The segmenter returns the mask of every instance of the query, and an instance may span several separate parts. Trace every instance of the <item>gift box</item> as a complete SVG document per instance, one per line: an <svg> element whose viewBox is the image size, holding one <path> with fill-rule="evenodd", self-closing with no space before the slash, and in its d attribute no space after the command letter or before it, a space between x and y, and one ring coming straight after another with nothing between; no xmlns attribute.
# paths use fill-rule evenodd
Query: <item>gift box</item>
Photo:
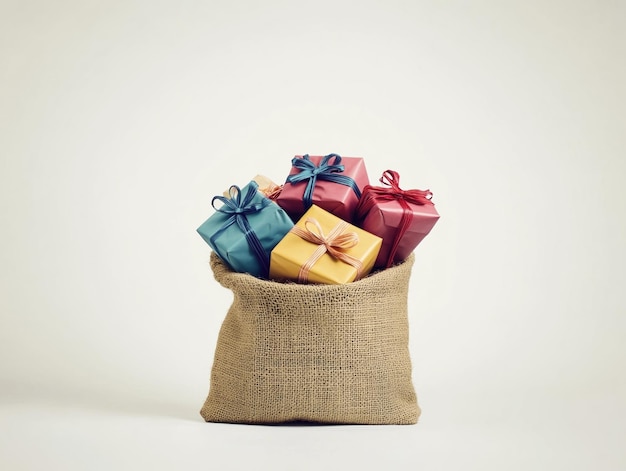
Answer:
<svg viewBox="0 0 626 471"><path fill-rule="evenodd" d="M270 278L278 280L293 280L303 283L342 284L357 280L367 275L372 269L382 243L382 239L343 220L313 204L295 225L276 246L271 252L270 263Z"/></svg>
<svg viewBox="0 0 626 471"><path fill-rule="evenodd" d="M229 191L229 198L218 196L213 198L212 205L217 211L196 230L221 259L237 272L248 273L258 277L267 278L269 271L269 257L272 250L284 236L293 227L293 223L289 217L278 205L274 204L258 190L258 183L252 181L242 189L233 185ZM218 200L223 204L219 208L214 205Z"/></svg>
<svg viewBox="0 0 626 471"><path fill-rule="evenodd" d="M278 196L282 190L282 186L278 185L270 179L262 175L257 175L251 180L258 184L258 191L262 193L271 200L275 200ZM223 191L223 196L230 198L229 190Z"/></svg>
<svg viewBox="0 0 626 471"><path fill-rule="evenodd" d="M363 159L355 157L342 157L336 154L331 154L324 156L311 156L307 155L292 158L292 167L281 192L276 201L295 222L314 204L348 222L352 222L355 210L364 187L369 184L369 180Z"/></svg>
<svg viewBox="0 0 626 471"><path fill-rule="evenodd" d="M399 186L399 173L388 169L379 180L388 187L365 186L357 211L358 226L367 231L377 235L383 239L382 246L375 263L376 268L386 268L407 258L431 230L440 217L431 200L433 194L428 190L402 190Z"/></svg>

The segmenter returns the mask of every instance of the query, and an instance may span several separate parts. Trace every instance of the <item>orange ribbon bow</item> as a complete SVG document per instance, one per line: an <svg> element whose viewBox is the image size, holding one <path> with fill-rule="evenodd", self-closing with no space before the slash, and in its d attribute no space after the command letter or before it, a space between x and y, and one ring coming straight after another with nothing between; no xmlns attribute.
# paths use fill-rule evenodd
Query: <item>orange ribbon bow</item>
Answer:
<svg viewBox="0 0 626 471"><path fill-rule="evenodd" d="M310 257L300 269L298 276L298 281L303 283L308 281L308 274L313 265L326 253L330 255L334 258L349 264L358 270L355 280L361 278L362 265L361 261L345 253L345 250L355 246L359 243L358 235L354 232L342 233L350 225L346 222L342 221L331 230L328 235L325 235L319 222L315 218L309 217L305 222L305 230L295 225L290 231L301 238L318 246ZM310 228L308 224L312 224L314 228Z"/></svg>

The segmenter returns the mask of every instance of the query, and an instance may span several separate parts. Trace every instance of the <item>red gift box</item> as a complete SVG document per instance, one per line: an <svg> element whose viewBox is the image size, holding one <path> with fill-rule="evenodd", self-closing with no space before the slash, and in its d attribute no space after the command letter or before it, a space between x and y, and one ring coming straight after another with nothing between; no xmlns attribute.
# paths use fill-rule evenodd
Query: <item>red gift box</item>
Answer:
<svg viewBox="0 0 626 471"><path fill-rule="evenodd" d="M369 185L365 187L357 210L358 226L365 230L382 238L383 243L375 264L376 268L385 268L405 260L430 231L440 217L431 200L433 194L428 190L402 190L399 186L399 173L388 169L380 179L381 183L388 185L388 187L375 187Z"/></svg>
<svg viewBox="0 0 626 471"><path fill-rule="evenodd" d="M287 213L293 221L298 221L310 206L314 204L348 222L353 222L356 208L358 204L362 189L369 184L369 180L363 159L356 157L341 157L336 154L330 154L326 156L297 156L292 159L292 168L280 194L276 201Z"/></svg>

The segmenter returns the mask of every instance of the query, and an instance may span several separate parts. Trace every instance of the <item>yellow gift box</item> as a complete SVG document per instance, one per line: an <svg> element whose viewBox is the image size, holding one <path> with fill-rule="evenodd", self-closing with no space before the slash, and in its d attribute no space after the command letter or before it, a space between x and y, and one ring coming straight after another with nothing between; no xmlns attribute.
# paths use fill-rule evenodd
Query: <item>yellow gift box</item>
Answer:
<svg viewBox="0 0 626 471"><path fill-rule="evenodd" d="M270 265L270 278L277 280L291 280L308 283L335 284L349 283L365 276L372 270L382 244L381 238L352 225L315 205L312 205L296 224L275 247L271 252Z"/></svg>

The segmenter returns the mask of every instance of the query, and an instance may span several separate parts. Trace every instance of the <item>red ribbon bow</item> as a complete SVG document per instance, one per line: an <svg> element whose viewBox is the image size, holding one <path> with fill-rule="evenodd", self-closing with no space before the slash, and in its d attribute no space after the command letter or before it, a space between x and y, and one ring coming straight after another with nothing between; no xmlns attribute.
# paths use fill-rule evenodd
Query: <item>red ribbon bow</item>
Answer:
<svg viewBox="0 0 626 471"><path fill-rule="evenodd" d="M398 172L391 170L386 170L381 177L379 181L389 187L376 187L369 185L364 187L357 211L357 218L362 220L376 203L397 200L403 210L403 214L393 240L392 246L387 260L386 267L390 267L393 263L400 241L406 232L410 225L413 217L413 213L409 204L422 205L429 204L433 204L431 200L433 193L429 190L420 190L416 189L408 190L402 190L399 185L399 176Z"/></svg>

